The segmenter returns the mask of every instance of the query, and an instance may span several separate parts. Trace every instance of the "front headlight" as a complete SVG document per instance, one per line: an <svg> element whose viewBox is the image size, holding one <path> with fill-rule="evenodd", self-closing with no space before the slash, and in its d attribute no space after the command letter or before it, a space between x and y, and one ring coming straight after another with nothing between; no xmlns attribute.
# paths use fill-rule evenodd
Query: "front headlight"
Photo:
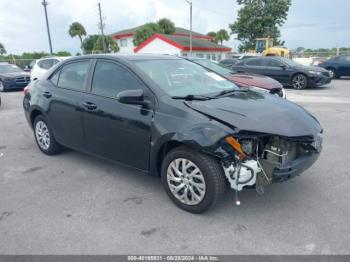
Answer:
<svg viewBox="0 0 350 262"><path fill-rule="evenodd" d="M322 72L312 71L308 71L310 74L315 75L322 75Z"/></svg>
<svg viewBox="0 0 350 262"><path fill-rule="evenodd" d="M250 86L249 89L255 91L265 93L269 93L269 90L262 88L254 86Z"/></svg>

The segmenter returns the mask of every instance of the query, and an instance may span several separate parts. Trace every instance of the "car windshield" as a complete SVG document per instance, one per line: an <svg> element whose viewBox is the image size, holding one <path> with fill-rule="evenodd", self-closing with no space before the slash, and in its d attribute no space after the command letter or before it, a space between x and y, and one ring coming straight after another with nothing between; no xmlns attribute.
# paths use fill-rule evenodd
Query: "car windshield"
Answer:
<svg viewBox="0 0 350 262"><path fill-rule="evenodd" d="M18 67L19 66L13 65L7 64L9 65L0 65L0 73L14 73L23 72L23 70Z"/></svg>
<svg viewBox="0 0 350 262"><path fill-rule="evenodd" d="M217 73L225 76L229 76L231 72L232 71L219 65L209 60L201 59L195 59L194 62L203 66Z"/></svg>
<svg viewBox="0 0 350 262"><path fill-rule="evenodd" d="M221 91L236 90L240 90L236 85L220 75L213 72L195 63L182 59L174 59L168 60L164 59L162 60L151 60L135 61L135 64L165 91L169 96L187 96L191 95L198 96L204 96L213 95L223 92Z"/></svg>

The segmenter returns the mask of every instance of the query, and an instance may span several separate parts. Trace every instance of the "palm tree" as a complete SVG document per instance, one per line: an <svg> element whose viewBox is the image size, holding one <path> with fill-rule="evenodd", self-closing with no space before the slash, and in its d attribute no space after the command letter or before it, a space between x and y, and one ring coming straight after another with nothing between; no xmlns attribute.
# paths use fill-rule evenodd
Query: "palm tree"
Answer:
<svg viewBox="0 0 350 262"><path fill-rule="evenodd" d="M71 37L75 37L78 36L80 40L81 46L81 48L84 52L83 47L83 41L82 37L85 36L86 36L86 31L83 25L78 22L74 22L70 25L68 33Z"/></svg>
<svg viewBox="0 0 350 262"><path fill-rule="evenodd" d="M223 41L227 41L231 38L230 37L227 31L223 29L219 30L216 34L216 40L222 45L223 45Z"/></svg>

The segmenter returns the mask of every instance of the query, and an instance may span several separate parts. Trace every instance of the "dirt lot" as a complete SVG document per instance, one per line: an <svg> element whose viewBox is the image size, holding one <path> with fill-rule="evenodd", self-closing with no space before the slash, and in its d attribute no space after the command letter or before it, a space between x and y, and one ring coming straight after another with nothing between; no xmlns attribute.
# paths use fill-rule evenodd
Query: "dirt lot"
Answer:
<svg viewBox="0 0 350 262"><path fill-rule="evenodd" d="M141 174L136 171L69 150L58 156L50 157L43 155L35 145L32 133L25 120L22 108L22 92L1 93L2 105L0 109L0 254L7 254L204 254L350 254L350 121L350 79L335 80L329 87L301 91L287 90L288 98L304 106L318 118L324 127L324 149L317 163L302 176L288 182L270 186L262 197L253 190L247 190L240 194L242 203L240 207L234 206L234 192L229 190L225 201L210 212L200 215L186 213L173 205L164 192L159 179Z"/></svg>

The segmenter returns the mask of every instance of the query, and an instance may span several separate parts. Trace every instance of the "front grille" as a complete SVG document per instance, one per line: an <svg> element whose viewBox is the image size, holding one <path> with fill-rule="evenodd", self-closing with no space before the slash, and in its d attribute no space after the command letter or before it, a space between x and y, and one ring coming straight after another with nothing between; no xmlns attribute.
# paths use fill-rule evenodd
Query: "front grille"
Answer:
<svg viewBox="0 0 350 262"><path fill-rule="evenodd" d="M28 76L26 77L17 77L15 80L16 83L19 84L24 84L29 83L30 79L30 77Z"/></svg>
<svg viewBox="0 0 350 262"><path fill-rule="evenodd" d="M322 72L323 75L329 77L330 77L330 76L329 72Z"/></svg>

